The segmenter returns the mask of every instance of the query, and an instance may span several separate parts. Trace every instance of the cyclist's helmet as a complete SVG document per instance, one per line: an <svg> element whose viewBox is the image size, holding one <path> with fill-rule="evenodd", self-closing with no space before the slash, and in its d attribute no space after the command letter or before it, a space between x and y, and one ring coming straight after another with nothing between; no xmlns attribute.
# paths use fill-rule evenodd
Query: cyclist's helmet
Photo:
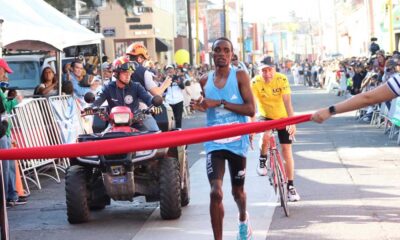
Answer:
<svg viewBox="0 0 400 240"><path fill-rule="evenodd" d="M131 63L128 57L124 56L125 57L120 57L114 60L114 61L112 65L113 69L114 72L117 73L125 71L129 71L133 72L135 71L135 67L133 63Z"/></svg>
<svg viewBox="0 0 400 240"><path fill-rule="evenodd" d="M146 48L143 44L139 43L133 43L127 48L126 53L128 55L133 56L137 56L142 55L146 60L149 59L149 55L148 52Z"/></svg>

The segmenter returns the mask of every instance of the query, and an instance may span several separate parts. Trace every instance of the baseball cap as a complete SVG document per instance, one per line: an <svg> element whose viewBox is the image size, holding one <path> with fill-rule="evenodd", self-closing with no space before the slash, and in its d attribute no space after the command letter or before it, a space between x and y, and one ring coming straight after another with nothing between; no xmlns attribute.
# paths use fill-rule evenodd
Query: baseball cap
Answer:
<svg viewBox="0 0 400 240"><path fill-rule="evenodd" d="M166 70L170 68L174 69L174 66L169 64L169 65L166 66L165 69Z"/></svg>
<svg viewBox="0 0 400 240"><path fill-rule="evenodd" d="M102 63L101 68L101 70L112 70L112 64L107 62L103 62L105 63Z"/></svg>
<svg viewBox="0 0 400 240"><path fill-rule="evenodd" d="M260 62L259 69L262 69L266 67L275 67L275 65L273 61L271 56L267 56Z"/></svg>
<svg viewBox="0 0 400 240"><path fill-rule="evenodd" d="M10 67L9 67L7 63L4 59L0 59L0 67L4 68L5 71L10 74L13 73L13 72Z"/></svg>

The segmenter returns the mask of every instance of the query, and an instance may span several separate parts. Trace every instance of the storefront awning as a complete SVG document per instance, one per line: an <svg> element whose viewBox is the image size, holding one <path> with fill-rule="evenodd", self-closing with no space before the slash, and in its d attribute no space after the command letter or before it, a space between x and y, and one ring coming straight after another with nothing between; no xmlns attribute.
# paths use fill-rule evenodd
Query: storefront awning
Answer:
<svg viewBox="0 0 400 240"><path fill-rule="evenodd" d="M169 51L170 47L168 43L164 40L159 38L156 38L156 52L164 52Z"/></svg>

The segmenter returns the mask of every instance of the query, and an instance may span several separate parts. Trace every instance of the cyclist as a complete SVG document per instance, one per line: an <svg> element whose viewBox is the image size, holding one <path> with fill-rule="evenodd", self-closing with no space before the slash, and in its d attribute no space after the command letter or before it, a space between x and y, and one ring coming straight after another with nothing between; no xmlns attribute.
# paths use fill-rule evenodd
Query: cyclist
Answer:
<svg viewBox="0 0 400 240"><path fill-rule="evenodd" d="M216 68L215 72L211 72L201 77L200 82L204 94L204 98L201 97L197 100L192 100L191 105L193 109L207 112L207 126L211 126L243 122L247 122L247 118L255 115L255 108L254 99L251 92L249 75L244 71L235 69L230 66L233 52L233 46L230 40L226 38L217 38L212 45L213 57ZM222 240L224 209L222 201L223 197L222 183L225 170L225 159L228 163L231 177L232 194L237 204L239 211L239 232L237 238L241 240L252 239L252 232L249 221L249 217L246 208L246 194L244 190L244 184L246 168L246 156L249 144L249 135L245 135L231 138L206 142L205 147L207 154L207 173L211 188L210 197L210 209L211 221L215 240Z"/></svg>
<svg viewBox="0 0 400 240"><path fill-rule="evenodd" d="M274 120L293 116L294 113L291 101L291 92L288 80L285 75L276 72L275 65L269 55L263 59L259 68L262 74L255 76L252 80L252 89L258 108L259 120L263 121ZM294 186L294 163L292 151L292 140L296 131L296 125L291 125L283 129L278 129L278 136L281 147L283 157L285 161L285 167L288 178L288 192L289 201L299 201L300 197ZM267 165L268 143L271 132L270 130L263 132L259 161L257 168L257 173L261 176L267 175ZM256 120L254 116L252 120Z"/></svg>
<svg viewBox="0 0 400 240"><path fill-rule="evenodd" d="M92 106L100 106L106 100L110 109L116 106L128 106L133 113L139 109L139 99L149 106L151 105L152 96L138 83L132 82L130 78L131 74L135 71L134 65L130 62L128 58L124 57L121 57L116 59L113 63L113 71L116 77L116 81L112 81L102 87L101 91L98 94ZM141 130L158 131L158 127L155 129L149 129L145 123L149 118L153 117L147 114L143 122L144 127L143 125L134 126Z"/></svg>

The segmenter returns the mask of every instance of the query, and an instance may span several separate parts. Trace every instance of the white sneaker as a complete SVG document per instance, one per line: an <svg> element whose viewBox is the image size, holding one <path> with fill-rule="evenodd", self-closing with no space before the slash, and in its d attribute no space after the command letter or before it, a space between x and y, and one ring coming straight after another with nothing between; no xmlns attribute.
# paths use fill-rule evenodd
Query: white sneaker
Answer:
<svg viewBox="0 0 400 240"><path fill-rule="evenodd" d="M257 168L256 170L258 175L261 176L266 176L268 172L267 167L267 159L265 158L260 158L258 164L257 163Z"/></svg>
<svg viewBox="0 0 400 240"><path fill-rule="evenodd" d="M288 191L288 200L291 202L295 202L300 200L300 197L296 190L294 186L289 186Z"/></svg>
<svg viewBox="0 0 400 240"><path fill-rule="evenodd" d="M245 222L240 222L240 219L238 224L239 230L237 236L237 240L251 240L253 239L252 234L252 229L250 225L249 218L249 214L247 213L246 212L247 218Z"/></svg>

